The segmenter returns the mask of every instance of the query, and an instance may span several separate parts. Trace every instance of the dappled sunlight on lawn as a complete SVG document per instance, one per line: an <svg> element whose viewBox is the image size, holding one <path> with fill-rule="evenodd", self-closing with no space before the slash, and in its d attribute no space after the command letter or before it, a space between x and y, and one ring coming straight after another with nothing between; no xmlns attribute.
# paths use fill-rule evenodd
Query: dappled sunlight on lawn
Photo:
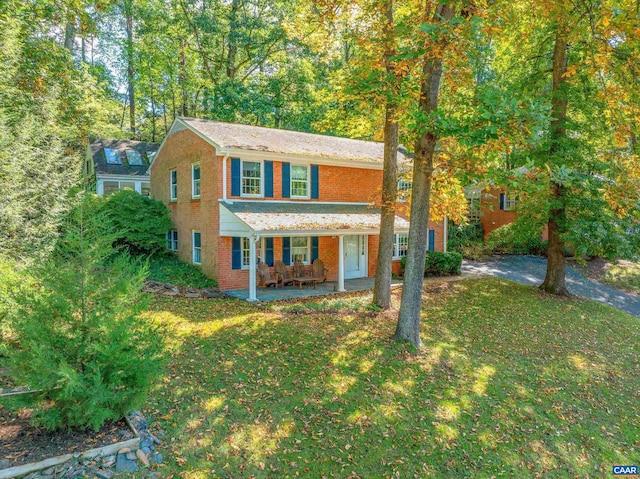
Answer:
<svg viewBox="0 0 640 479"><path fill-rule="evenodd" d="M443 288L426 283L423 312L423 349L418 353L390 339L396 325L389 314L366 310L360 294L351 305L348 296L320 305L264 306L233 300L194 301L158 298L150 315L170 329L172 358L164 382L154 391L147 414L166 435L163 445L169 462L162 473L193 477L479 477L602 477L614 460L623 463L638 457L639 393L638 350L618 338L640 334L640 327L619 314L585 302L560 301L540 295L537 291L500 280L461 281Z"/></svg>

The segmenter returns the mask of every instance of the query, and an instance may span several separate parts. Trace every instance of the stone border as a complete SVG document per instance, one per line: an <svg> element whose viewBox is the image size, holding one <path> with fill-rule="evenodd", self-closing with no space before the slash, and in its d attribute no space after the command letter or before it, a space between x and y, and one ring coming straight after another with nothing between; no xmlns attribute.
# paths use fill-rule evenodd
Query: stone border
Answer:
<svg viewBox="0 0 640 479"><path fill-rule="evenodd" d="M137 437L135 438L88 450L81 453L73 453L57 456L33 463L16 466L6 469L0 470L0 479L10 479L63 464L73 459L90 459L99 456L106 456L115 454L123 448L138 449L140 441L140 437L127 420L127 423Z"/></svg>

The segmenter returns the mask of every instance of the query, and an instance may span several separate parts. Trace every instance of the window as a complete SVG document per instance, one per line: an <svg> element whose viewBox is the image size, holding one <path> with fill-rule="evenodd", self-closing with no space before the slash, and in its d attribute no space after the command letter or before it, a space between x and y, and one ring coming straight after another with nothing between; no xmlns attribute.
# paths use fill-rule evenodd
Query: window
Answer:
<svg viewBox="0 0 640 479"><path fill-rule="evenodd" d="M171 230L167 233L166 237L167 241L167 249L173 251L177 251L178 249L178 232L175 230Z"/></svg>
<svg viewBox="0 0 640 479"><path fill-rule="evenodd" d="M244 237L243 236L241 245L242 261L242 269L249 269L250 265L250 242L249 238Z"/></svg>
<svg viewBox="0 0 640 479"><path fill-rule="evenodd" d="M305 264L310 264L310 237L291 237L290 242L290 251L291 257L290 261L292 265L297 259L298 260Z"/></svg>
<svg viewBox="0 0 640 479"><path fill-rule="evenodd" d="M408 201L407 200L410 195L412 186L412 182L407 182L403 180L399 180L397 184L398 200L402 202Z"/></svg>
<svg viewBox="0 0 640 479"><path fill-rule="evenodd" d="M170 173L170 198L172 201L177 200L177 174L176 170L171 170Z"/></svg>
<svg viewBox="0 0 640 479"><path fill-rule="evenodd" d="M393 258L398 259L402 257L406 256L407 252L408 244L408 234L394 234L394 243Z"/></svg>
<svg viewBox="0 0 640 479"><path fill-rule="evenodd" d="M192 198L200 198L200 164L192 164Z"/></svg>
<svg viewBox="0 0 640 479"><path fill-rule="evenodd" d="M107 164L122 164L122 161L119 153L117 150L109 148L105 148L104 151L106 159Z"/></svg>
<svg viewBox="0 0 640 479"><path fill-rule="evenodd" d="M242 188L241 190L242 196L261 196L261 163L259 162L242 161L242 169L241 184Z"/></svg>
<svg viewBox="0 0 640 479"><path fill-rule="evenodd" d="M131 166L145 166L145 162L143 157L142 157L141 153L135 150L126 150L125 153L127 160L128 164Z"/></svg>
<svg viewBox="0 0 640 479"><path fill-rule="evenodd" d="M291 197L308 198L309 196L309 170L308 166L300 165L291 165Z"/></svg>
<svg viewBox="0 0 640 479"><path fill-rule="evenodd" d="M517 196L511 196L507 193L505 193L504 196L504 210L512 211L516 209L518 198Z"/></svg>
<svg viewBox="0 0 640 479"><path fill-rule="evenodd" d="M150 197L150 187L149 183L142 183L141 186L141 193L143 196Z"/></svg>
<svg viewBox="0 0 640 479"><path fill-rule="evenodd" d="M118 181L104 181L103 184L103 196L107 196L120 190L120 185Z"/></svg>
<svg viewBox="0 0 640 479"><path fill-rule="evenodd" d="M193 264L200 265L201 263L201 233L193 230L192 235L192 260Z"/></svg>
<svg viewBox="0 0 640 479"><path fill-rule="evenodd" d="M120 190L125 190L136 191L136 186L135 182L123 181L121 181L120 184Z"/></svg>

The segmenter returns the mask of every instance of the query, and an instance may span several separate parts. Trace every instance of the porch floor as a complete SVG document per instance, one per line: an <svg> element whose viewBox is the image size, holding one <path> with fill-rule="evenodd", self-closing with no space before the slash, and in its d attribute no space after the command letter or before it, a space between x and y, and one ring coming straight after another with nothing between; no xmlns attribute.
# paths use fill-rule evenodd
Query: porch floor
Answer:
<svg viewBox="0 0 640 479"><path fill-rule="evenodd" d="M329 281L331 282L317 283L315 289L311 286L303 286L301 290L297 287L291 286L276 288L271 287L267 288L258 288L256 293L258 301L273 301L298 298L329 295L337 293L337 281ZM365 278L350 279L344 281L345 291L356 291L373 290L375 277L367 277ZM224 293L230 296L241 299L247 299L249 296L249 288L224 291ZM391 280L392 287L396 287L402 285L402 280Z"/></svg>

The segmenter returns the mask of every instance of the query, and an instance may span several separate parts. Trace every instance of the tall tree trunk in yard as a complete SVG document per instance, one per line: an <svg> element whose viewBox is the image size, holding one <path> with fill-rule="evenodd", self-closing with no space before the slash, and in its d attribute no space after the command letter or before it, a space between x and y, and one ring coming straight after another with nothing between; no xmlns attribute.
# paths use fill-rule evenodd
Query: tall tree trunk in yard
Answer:
<svg viewBox="0 0 640 479"><path fill-rule="evenodd" d="M546 277L540 288L546 292L558 295L564 295L568 294L565 281L565 245L562 236L565 220L564 187L552 180L551 186L552 190L552 204L548 224L548 244ZM550 133L551 137L550 148L551 161L556 161L553 157L559 153L561 140L566 137L567 97L563 87L567 80L565 75L567 70L567 35L563 25L559 25L557 29L553 57L553 76L552 101Z"/></svg>
<svg viewBox="0 0 640 479"><path fill-rule="evenodd" d="M381 217L380 225L379 244L376 273L373 294L373 303L384 309L389 309L391 302L391 282L394 235L395 205L397 198L397 161L398 139L398 123L396 117L397 108L394 100L388 97L386 105L384 132L384 156ZM395 72L392 58L395 54L395 49L393 43L393 0L389 0L386 6L387 28L387 46L384 56L385 68L389 78L393 77L395 82Z"/></svg>
<svg viewBox="0 0 640 479"><path fill-rule="evenodd" d="M407 341L417 348L421 347L420 332L420 316L426 253L428 241L428 227L434 152L438 137L432 128L421 134L415 145L409 238L401 305L394 339ZM440 55L435 58L429 58L423 67L419 105L421 111L427 114L437 109L440 83L443 69L442 59ZM439 4L431 22L436 23L448 22L453 17L454 11L452 6L445 4Z"/></svg>
<svg viewBox="0 0 640 479"><path fill-rule="evenodd" d="M136 137L135 104L135 84L134 55L133 8L132 0L125 0L125 9L126 31L126 47L128 91L129 113L129 120L132 139Z"/></svg>
<svg viewBox="0 0 640 479"><path fill-rule="evenodd" d="M76 28L73 21L69 21L66 24L65 29L64 48L68 49L73 55L73 51L75 36Z"/></svg>

